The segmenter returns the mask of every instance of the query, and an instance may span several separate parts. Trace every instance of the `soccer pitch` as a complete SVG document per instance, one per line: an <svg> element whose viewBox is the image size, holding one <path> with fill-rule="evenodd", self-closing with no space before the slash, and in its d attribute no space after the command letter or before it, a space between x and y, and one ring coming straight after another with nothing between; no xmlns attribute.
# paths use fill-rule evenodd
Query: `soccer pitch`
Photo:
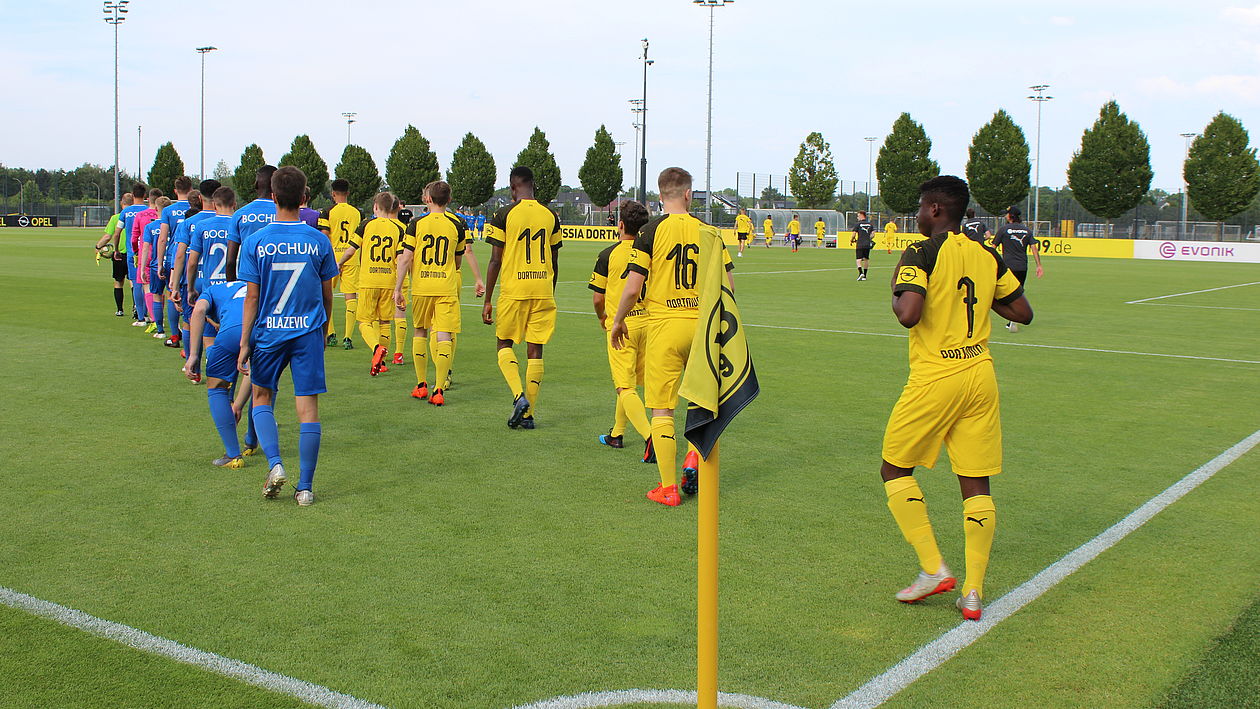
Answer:
<svg viewBox="0 0 1260 709"><path fill-rule="evenodd" d="M508 430L509 395L495 364L493 337L467 287L453 386L442 409L408 398L414 380L410 362L371 379L367 349L326 351L330 393L320 398L324 430L314 507L261 499L265 460L251 457L243 471L209 466L220 451L202 388L182 379L179 356L113 314L108 264L94 265L90 247L100 230L0 230L0 272L8 306L0 312L4 472L0 528L0 586L382 706L507 708L567 695L624 689L695 690L695 503L668 509L643 499L657 478L633 432L620 452L594 443L611 426L614 402L604 349L586 283L600 244L570 242L561 250L558 333L548 347L536 431ZM887 510L878 474L882 429L907 373L905 332L890 314L887 278L897 256L875 251L870 282L855 282L851 251L753 247L736 262L736 289L763 393L723 437L720 689L800 707L828 707L961 622L950 593L907 607L891 597L918 569ZM993 350L1002 394L1005 471L992 482L1000 522L985 588L991 604L1260 428L1260 268L1247 265L1047 257L1045 278L1028 285L1036 321L1016 334L995 326ZM1260 451L1251 450L895 697L886 706L1159 706L1185 680L1210 675L1214 643L1236 623L1253 639L1227 655L1240 694L1222 694L1221 706L1256 701L1259 565ZM303 706L296 699L145 652L0 604L0 706ZM958 488L944 455L935 469L918 471L945 559L961 572L963 539ZM286 377L275 407L286 459L296 461L296 421Z"/></svg>

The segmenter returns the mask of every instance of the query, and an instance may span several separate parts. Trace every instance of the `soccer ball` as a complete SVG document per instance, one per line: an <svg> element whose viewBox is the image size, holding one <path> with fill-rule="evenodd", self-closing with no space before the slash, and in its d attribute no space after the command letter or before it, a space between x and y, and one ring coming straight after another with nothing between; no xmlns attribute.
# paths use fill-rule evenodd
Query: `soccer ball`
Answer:
<svg viewBox="0 0 1260 709"><path fill-rule="evenodd" d="M107 244L103 246L98 248L97 250L99 254L102 258L111 258L115 251L115 247L111 244Z"/></svg>

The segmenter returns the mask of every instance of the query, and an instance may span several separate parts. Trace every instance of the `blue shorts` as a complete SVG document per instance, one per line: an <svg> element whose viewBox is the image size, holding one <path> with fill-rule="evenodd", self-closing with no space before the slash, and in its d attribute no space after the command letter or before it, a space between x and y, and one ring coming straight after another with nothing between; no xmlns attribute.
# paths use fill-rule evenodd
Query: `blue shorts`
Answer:
<svg viewBox="0 0 1260 709"><path fill-rule="evenodd" d="M238 374L237 363L239 354L240 336L240 328L232 328L224 333L224 337L216 339L215 343L205 350L205 357L204 372L207 377L212 377L229 382L235 382Z"/></svg>
<svg viewBox="0 0 1260 709"><path fill-rule="evenodd" d="M250 363L251 382L255 385L276 392L279 378L286 367L290 368L295 396L306 396L326 393L324 352L325 346L322 327L268 348L255 347L252 352Z"/></svg>
<svg viewBox="0 0 1260 709"><path fill-rule="evenodd" d="M158 271L156 267L150 267L149 272L149 293L156 295L163 294L166 289L166 280L159 277Z"/></svg>
<svg viewBox="0 0 1260 709"><path fill-rule="evenodd" d="M124 256L127 266L127 278L134 284L136 280L136 268L133 255L128 253Z"/></svg>

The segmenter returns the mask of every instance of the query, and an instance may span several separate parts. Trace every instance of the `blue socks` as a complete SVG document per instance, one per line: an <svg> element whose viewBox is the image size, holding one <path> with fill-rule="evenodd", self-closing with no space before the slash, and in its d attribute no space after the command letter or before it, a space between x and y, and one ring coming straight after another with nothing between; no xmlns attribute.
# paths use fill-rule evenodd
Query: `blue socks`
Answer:
<svg viewBox="0 0 1260 709"><path fill-rule="evenodd" d="M241 451L237 437L236 421L231 406L231 397L228 390L224 388L207 388L207 394L211 417L224 445L226 456L235 458L241 456Z"/></svg>
<svg viewBox="0 0 1260 709"><path fill-rule="evenodd" d="M144 294L142 284L133 283L132 290L133 304L137 313L137 319L142 321L146 319L148 315L147 310L147 303Z"/></svg>
<svg viewBox="0 0 1260 709"><path fill-rule="evenodd" d="M181 328L180 332L181 334L181 352L185 359L187 359L189 351L189 344L188 344L190 333L189 329Z"/></svg>
<svg viewBox="0 0 1260 709"><path fill-rule="evenodd" d="M311 490L313 479L318 459L322 430L321 423L300 423L299 449L300 457L300 478L295 490Z"/></svg>
<svg viewBox="0 0 1260 709"><path fill-rule="evenodd" d="M164 333L164 307L155 302L154 307L155 313L152 313L152 318L156 325L156 333Z"/></svg>
<svg viewBox="0 0 1260 709"><path fill-rule="evenodd" d="M272 406L263 405L253 407L252 416L255 426L258 439L268 459L269 467L282 462L280 452L278 436L278 430Z"/></svg>
<svg viewBox="0 0 1260 709"><path fill-rule="evenodd" d="M175 305L169 298L166 302L166 311L167 315L166 319L170 326L171 333L172 335L179 331L179 315Z"/></svg>

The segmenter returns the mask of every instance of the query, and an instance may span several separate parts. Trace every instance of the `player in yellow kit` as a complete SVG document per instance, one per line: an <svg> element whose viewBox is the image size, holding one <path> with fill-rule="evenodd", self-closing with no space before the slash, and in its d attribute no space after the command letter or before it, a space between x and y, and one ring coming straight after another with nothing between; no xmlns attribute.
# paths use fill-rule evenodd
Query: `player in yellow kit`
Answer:
<svg viewBox="0 0 1260 709"><path fill-rule="evenodd" d="M699 319L698 263L702 222L687 213L692 197L692 176L682 168L672 167L663 171L658 178L658 189L666 214L647 222L635 239L623 292L609 333L614 348L624 347L629 337L628 317L641 296L647 313L647 354L645 360L645 405L652 410L651 434L660 476L660 485L647 493L648 499L671 507L681 503L678 486L674 416L682 373L688 357ZM697 491L698 453L691 447L683 466L682 492L692 495ZM733 266L728 251L722 249L728 275Z"/></svg>
<svg viewBox="0 0 1260 709"><path fill-rule="evenodd" d="M554 333L556 318L554 291L558 267L558 254L562 245L559 216L534 199L534 176L529 167L517 166L512 169L509 181L514 203L499 210L487 224L486 240L492 247L492 254L487 265L485 299L482 314L483 323L495 325L498 365L513 395L513 410L507 421L509 427L531 429L535 427L534 415L544 371L543 348ZM526 387L521 386L519 366L513 345L524 341L527 347ZM492 296L501 276L503 280L496 321Z"/></svg>
<svg viewBox="0 0 1260 709"><path fill-rule="evenodd" d="M373 350L370 376L389 371L385 361L388 354L389 333L395 309L394 298L396 257L403 239L405 228L396 218L400 203L392 193L382 192L377 195L373 204L374 218L361 223L349 240L348 247L338 259L338 266L342 267L353 260L358 262L358 308L356 313L359 330L365 341Z"/></svg>
<svg viewBox="0 0 1260 709"><path fill-rule="evenodd" d="M764 220L762 225L765 242L765 246L769 249L775 234L772 217L768 216Z"/></svg>
<svg viewBox="0 0 1260 709"><path fill-rule="evenodd" d="M637 392L637 386L643 382L646 347L646 311L641 303L637 303L626 315L627 335L620 348L614 348L608 338L608 358L617 399L614 423L608 434L596 437L599 443L615 448L624 448L623 435L628 423L645 439L644 462L653 462L651 431L644 405ZM641 203L630 201L622 204L619 234L621 241L600 251L588 286L593 292L593 306L602 329L608 332L625 286L634 239L648 220L648 212Z"/></svg>
<svg viewBox="0 0 1260 709"><path fill-rule="evenodd" d="M747 214L746 209L741 208L735 220L735 228L738 245L738 251L737 256L742 257L744 249L752 234L753 230L752 222Z"/></svg>
<svg viewBox="0 0 1260 709"><path fill-rule="evenodd" d="M349 244L350 238L358 228L362 218L358 209L348 203L350 186L347 180L338 178L332 181L330 188L333 205L321 211L317 223L318 228L330 237L338 263ZM351 334L356 322L358 261L354 260L346 263L334 284L339 287L345 298L345 329L342 344L346 350L354 349ZM333 323L330 318L327 346L336 346L337 338Z"/></svg>
<svg viewBox="0 0 1260 709"><path fill-rule="evenodd" d="M799 215L794 214L787 227L787 239L792 252L798 252L801 241L801 225L799 219Z"/></svg>
<svg viewBox="0 0 1260 709"><path fill-rule="evenodd" d="M465 249L467 234L464 222L446 211L451 198L451 186L443 181L433 181L424 188L422 198L430 212L407 226L395 281L394 300L399 309L407 309L403 282L410 273L411 315L413 329L412 352L418 384L410 395L417 399L428 399L432 405L441 406L445 403L444 386L453 361L454 336L461 328L459 271ZM435 388L430 395L427 384L426 352L430 344L436 372Z"/></svg>
<svg viewBox="0 0 1260 709"><path fill-rule="evenodd" d="M962 491L967 573L958 605L965 620L981 619L983 584L997 519L988 478L1003 470L997 382L989 349L990 309L1014 322L1029 323L1034 315L1018 280L995 251L962 234L961 221L970 197L966 182L954 176L940 176L923 183L917 220L920 232L927 239L909 244L892 278L893 310L900 324L909 329L910 378L892 411L884 434L881 473L891 513L918 557L921 571L913 583L895 594L898 601L910 603L954 588L957 581L942 559L929 519L924 494L912 474L916 466L933 467L944 444Z"/></svg>
<svg viewBox="0 0 1260 709"><path fill-rule="evenodd" d="M825 247L826 243L826 223L820 215L817 220L814 226L815 226L816 237L815 246L819 248Z"/></svg>

